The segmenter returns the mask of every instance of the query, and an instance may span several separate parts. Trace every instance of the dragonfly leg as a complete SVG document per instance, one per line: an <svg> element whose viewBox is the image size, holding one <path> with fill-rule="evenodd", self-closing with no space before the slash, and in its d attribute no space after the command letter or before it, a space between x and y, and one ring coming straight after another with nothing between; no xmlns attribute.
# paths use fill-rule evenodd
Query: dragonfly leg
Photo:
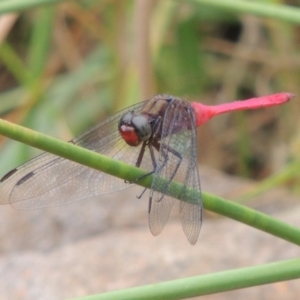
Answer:
<svg viewBox="0 0 300 300"><path fill-rule="evenodd" d="M156 134L157 134L157 131L161 122L161 118L157 118L155 121L155 124L153 124L153 132L152 136L149 140L144 142L143 144L140 152L135 166L138 167L140 167L145 151L147 145L149 148L151 159L153 167L152 171L142 175L135 180L135 182L156 172L156 168L157 164L156 163L156 159L154 154L153 147L159 152L159 148L160 144L158 143L159 142L152 137Z"/></svg>
<svg viewBox="0 0 300 300"><path fill-rule="evenodd" d="M147 142L145 141L142 145L138 158L135 165L136 167L140 167L145 151L146 145L147 147ZM129 182L130 184L135 183L142 178L147 175L149 174L147 172L146 174L139 177L133 181Z"/></svg>
<svg viewBox="0 0 300 300"><path fill-rule="evenodd" d="M148 144L149 149L152 163L153 167L153 170L147 173L142 175L136 179L136 181L141 180L143 178L152 174L156 171L156 166L157 166L153 148L151 144ZM137 196L138 199L140 199L143 195L147 189L148 188L145 188L140 195ZM150 194L150 199L149 204L151 201L151 196ZM136 162L139 162L139 158L138 161ZM135 165L138 167L140 166ZM155 145L154 147L156 148ZM142 149L141 150L142 152ZM140 158L140 155L139 156ZM141 164L141 161L140 162Z"/></svg>

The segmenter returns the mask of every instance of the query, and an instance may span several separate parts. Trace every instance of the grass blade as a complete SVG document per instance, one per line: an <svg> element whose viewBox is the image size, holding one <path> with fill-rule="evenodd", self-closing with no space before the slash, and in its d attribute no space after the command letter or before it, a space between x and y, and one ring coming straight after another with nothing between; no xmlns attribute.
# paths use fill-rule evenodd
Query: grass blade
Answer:
<svg viewBox="0 0 300 300"><path fill-rule="evenodd" d="M294 259L285 261L238 269L216 273L205 275L192 277L133 288L109 292L97 295L93 295L85 297L76 298L76 300L116 300L120 299L125 300L147 300L145 299L157 300L161 299L168 300L173 300L184 299L198 296L211 294L260 285L268 284L281 281L295 279L300 277L300 259Z"/></svg>
<svg viewBox="0 0 300 300"><path fill-rule="evenodd" d="M193 2L200 5L205 6L212 7L219 10L229 10L232 14L232 12L239 13L244 13L257 15L262 17L266 17L275 18L283 21L290 22L298 24L300 23L300 9L293 6L284 5L271 3L262 3L259 1L232 0L223 1L222 0L190 0L187 2Z"/></svg>

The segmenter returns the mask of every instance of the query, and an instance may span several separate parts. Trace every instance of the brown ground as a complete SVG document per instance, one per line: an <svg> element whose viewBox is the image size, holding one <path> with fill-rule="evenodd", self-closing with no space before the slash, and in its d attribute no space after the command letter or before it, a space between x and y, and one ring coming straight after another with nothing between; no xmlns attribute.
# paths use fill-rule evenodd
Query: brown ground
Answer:
<svg viewBox="0 0 300 300"><path fill-rule="evenodd" d="M298 247L232 220L223 218L207 213L204 222L198 243L194 247L188 243L182 231L176 212L160 236L154 237L150 234L147 223L147 201L135 199L138 190L132 188L117 194L111 194L100 201L87 201L45 210L27 211L16 211L9 207L0 207L0 299L29 300L37 299L43 300L72 298L112 290L137 286L191 276L262 264L299 257L300 251ZM282 190L277 190L255 199L251 205L282 220L294 225L300 227L300 210L299 199ZM268 285L202 297L201 299L217 300L222 299L297 299L300 292L299 280ZM201 167L202 189L228 198L247 187L252 183L236 177L230 177L211 169Z"/></svg>

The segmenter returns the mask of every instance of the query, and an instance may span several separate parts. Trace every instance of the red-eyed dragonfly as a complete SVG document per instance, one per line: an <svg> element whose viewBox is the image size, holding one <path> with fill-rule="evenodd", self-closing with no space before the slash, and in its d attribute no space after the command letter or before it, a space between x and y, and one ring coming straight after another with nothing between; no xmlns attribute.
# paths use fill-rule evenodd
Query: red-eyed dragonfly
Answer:
<svg viewBox="0 0 300 300"><path fill-rule="evenodd" d="M150 99L125 109L70 141L77 145L144 169L146 176L152 173L153 176L149 199L149 225L151 233L155 236L161 232L168 220L173 205L178 198L179 205L179 213L184 233L191 244L195 244L199 236L202 220L202 205L200 189L200 181L196 156L197 150L196 143L196 128L216 115L232 111L254 109L283 104L291 99L294 95L287 93L278 93L273 95L211 106L195 102L190 102L168 95L157 95ZM122 180L69 160L47 153L43 153L30 161L10 171L0 181L0 204L10 204L14 207L20 209L30 209L54 206L118 191L131 185ZM182 184L182 188L176 195L172 194L171 186L174 181Z"/></svg>

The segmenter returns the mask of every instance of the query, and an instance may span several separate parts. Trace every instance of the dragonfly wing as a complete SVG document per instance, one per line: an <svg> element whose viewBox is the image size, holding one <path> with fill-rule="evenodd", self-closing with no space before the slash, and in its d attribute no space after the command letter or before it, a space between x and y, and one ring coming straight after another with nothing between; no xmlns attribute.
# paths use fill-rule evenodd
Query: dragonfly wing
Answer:
<svg viewBox="0 0 300 300"><path fill-rule="evenodd" d="M160 202L157 197L153 197L150 201L149 206L149 226L151 233L156 237L159 233L160 234L167 222L173 205L175 201L175 199L166 195L165 195L163 199Z"/></svg>
<svg viewBox="0 0 300 300"><path fill-rule="evenodd" d="M192 245L196 244L200 232L202 221L202 212L203 208L202 207L200 190L198 169L196 165L193 170L190 171L186 179L184 189L182 193L180 205L179 209L182 226L184 232L187 238Z"/></svg>
<svg viewBox="0 0 300 300"><path fill-rule="evenodd" d="M196 244L197 240L199 236L202 223L202 214L203 210L201 196L200 178L199 175L197 159L197 133L196 126L192 125L196 123L195 120L194 110L189 106L183 119L192 121L191 127L188 123L186 126L189 130L179 132L180 138L184 144L189 142L189 146L185 149L181 171L184 177L183 184L183 188L180 196L180 200L179 212L183 230L187 238L192 245Z"/></svg>
<svg viewBox="0 0 300 300"><path fill-rule="evenodd" d="M185 178L183 182L183 189L180 197L180 201L179 212L183 230L187 238L192 245L196 243L200 232L202 221L202 212L203 210L201 198L200 178L199 176L198 167L195 150L197 148L192 145L197 142L193 133L190 138L191 138L192 142L191 146L186 154L185 160L186 162L184 165L183 173L185 173Z"/></svg>
<svg viewBox="0 0 300 300"><path fill-rule="evenodd" d="M183 229L190 243L194 244L197 240L201 228L202 212L201 199L199 198L200 192L200 182L197 165L196 154L196 134L194 112L189 103L175 100L173 104L168 107L164 117L164 124L163 122L160 144L160 149L157 161L156 170L152 185L152 198L151 209L149 213L149 220L150 228L152 233L159 234L167 222L176 197L181 200L180 207L180 213ZM179 182L183 184L183 189L176 195L172 194L175 198L167 195L171 193L170 184L174 181Z"/></svg>
<svg viewBox="0 0 300 300"><path fill-rule="evenodd" d="M4 204L11 203L13 207L20 209L28 209L54 206L117 191L130 186L122 180L77 163L54 155L49 153L44 153L13 170L3 177L0 182L0 204ZM116 114L112 117L97 125L71 141L74 144L134 165L139 152L139 147L130 147L120 138L118 130L118 122L122 115L128 111L133 110L139 112L145 104L145 101L126 109Z"/></svg>

